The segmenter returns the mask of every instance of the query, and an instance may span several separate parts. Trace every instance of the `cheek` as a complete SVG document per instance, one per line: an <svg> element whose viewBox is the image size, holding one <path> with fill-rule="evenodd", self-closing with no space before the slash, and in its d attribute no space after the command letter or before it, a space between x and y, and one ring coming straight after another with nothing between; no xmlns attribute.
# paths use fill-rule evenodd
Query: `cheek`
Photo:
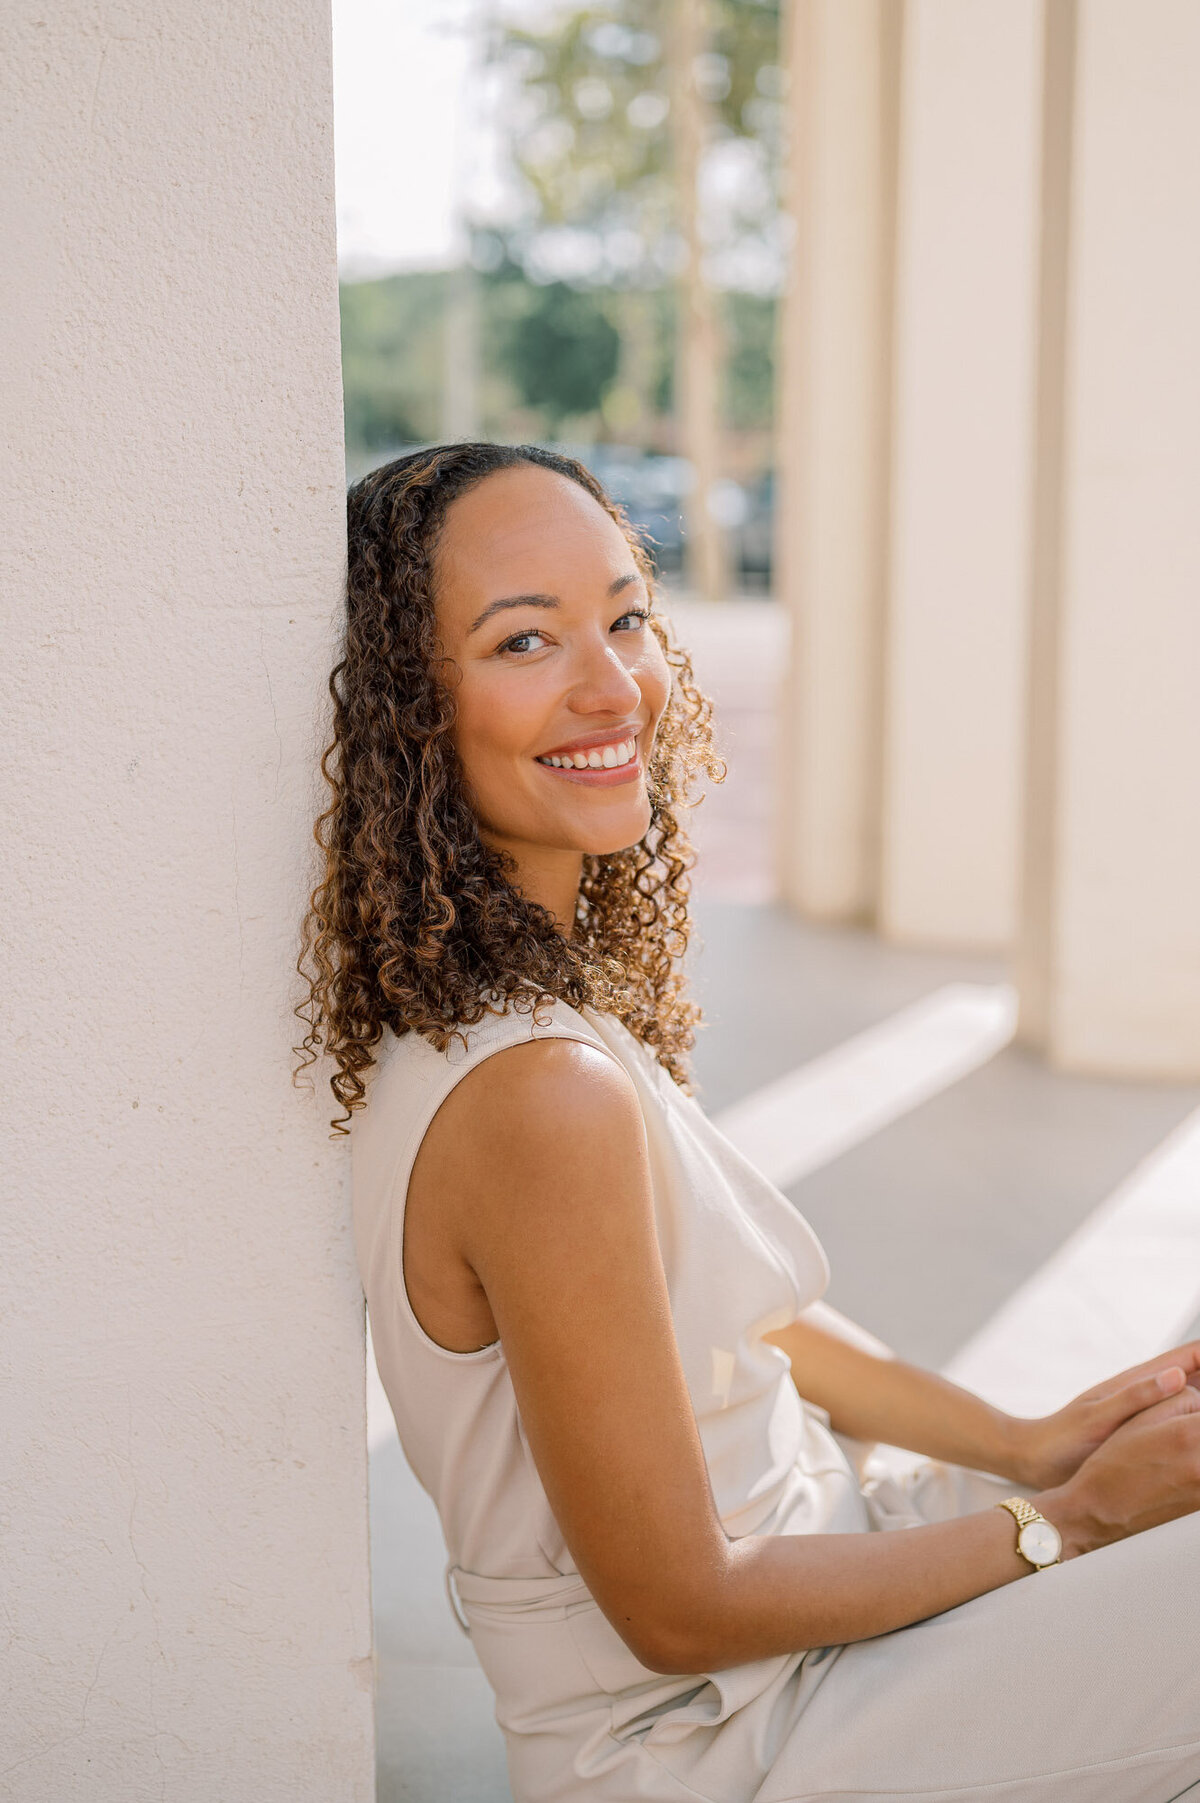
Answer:
<svg viewBox="0 0 1200 1803"><path fill-rule="evenodd" d="M523 681L514 681L509 670L494 677L489 671L470 674L461 685L458 695L454 741L472 802L483 824L495 831L516 830L524 818L536 772L524 770L532 746L544 740L547 729L547 697L531 671L522 672ZM548 710L553 717L553 696Z"/></svg>
<svg viewBox="0 0 1200 1803"><path fill-rule="evenodd" d="M672 674L664 653L655 639L638 663L634 673L641 689L645 701L652 711L656 723L666 708L670 698L672 682Z"/></svg>
<svg viewBox="0 0 1200 1803"><path fill-rule="evenodd" d="M464 763L486 764L489 758L500 758L522 750L536 735L541 714L534 685L489 679L489 673L466 678L460 687L457 699L456 741Z"/></svg>

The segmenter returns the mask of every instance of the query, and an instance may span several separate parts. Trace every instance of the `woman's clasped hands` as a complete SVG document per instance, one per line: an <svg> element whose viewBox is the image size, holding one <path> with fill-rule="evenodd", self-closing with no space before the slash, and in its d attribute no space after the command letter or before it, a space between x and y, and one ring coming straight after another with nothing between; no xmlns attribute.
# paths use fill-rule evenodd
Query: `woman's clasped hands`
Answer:
<svg viewBox="0 0 1200 1803"><path fill-rule="evenodd" d="M1071 1525L1065 1536L1065 1556L1104 1545L1200 1508L1200 1339L1172 1349L1088 1389L1053 1414L1017 1422L1018 1465L1026 1484L1041 1491L1049 1514L1050 1496L1061 1503L1061 1513Z"/></svg>

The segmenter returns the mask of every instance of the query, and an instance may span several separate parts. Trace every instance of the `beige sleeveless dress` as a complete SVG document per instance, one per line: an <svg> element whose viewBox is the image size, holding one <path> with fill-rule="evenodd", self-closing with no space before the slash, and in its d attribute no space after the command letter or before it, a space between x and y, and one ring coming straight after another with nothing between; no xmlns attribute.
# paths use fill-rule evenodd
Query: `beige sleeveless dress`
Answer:
<svg viewBox="0 0 1200 1803"><path fill-rule="evenodd" d="M935 1626L1029 1590L1024 1581L916 1627L846 1648L809 1649L696 1676L662 1676L641 1665L606 1619L576 1571L529 1454L501 1344L462 1354L437 1346L416 1321L402 1280L402 1232L408 1179L424 1133L452 1087L484 1058L530 1038L565 1037L589 1044L620 1062L636 1088L645 1121L656 1219L678 1347L721 1520L729 1536L858 1531L902 1527L984 1506L1014 1491L1012 1483L928 1461L907 1481L880 1475L865 1480L855 1444L832 1434L827 1416L798 1397L785 1354L762 1339L822 1297L830 1272L817 1236L787 1199L743 1157L616 1018L558 1002L540 1011L489 1015L442 1055L417 1034L386 1036L352 1135L355 1241L378 1367L409 1463L438 1508L446 1544L448 1597L495 1692L516 1803L701 1799L708 1803L791 1803L810 1797L887 1796L976 1797L981 1777L956 1784L954 1759L929 1767L941 1784L920 1789L930 1736L913 1728L913 1702L852 1674L867 1649L889 1647L897 1673L903 1645L929 1693L963 1713L963 1647L953 1644L921 1657L919 1637ZM997 1792L1007 1798L1166 1799L1170 1790L1067 1789L1056 1741L1055 1787ZM1043 1592L1123 1547L1035 1576ZM850 1751L859 1732L869 1752L857 1775ZM1027 1624L1018 1608L1013 1633L1024 1639ZM967 1631L967 1663L981 1638ZM986 1686L976 1698L990 1724Z"/></svg>

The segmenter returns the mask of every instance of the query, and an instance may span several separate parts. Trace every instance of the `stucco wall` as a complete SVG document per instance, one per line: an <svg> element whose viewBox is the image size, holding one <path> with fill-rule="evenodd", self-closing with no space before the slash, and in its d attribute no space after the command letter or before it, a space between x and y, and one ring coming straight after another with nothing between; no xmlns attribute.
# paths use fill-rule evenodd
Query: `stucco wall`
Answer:
<svg viewBox="0 0 1200 1803"><path fill-rule="evenodd" d="M343 543L328 0L254 0L197 7L174 0L64 0L48 9L20 0L5 8L5 162L21 198L6 231L6 332L20 347L5 373L4 713L11 746L4 768L5 1228L0 1270L5 1442L2 1508L8 1641L1 1656L0 1792L28 1803L168 1798L173 1803L339 1803L373 1794L361 1301L349 1231L345 1154L327 1140L327 1109L291 1085L290 967L308 858L318 697L327 672Z"/></svg>

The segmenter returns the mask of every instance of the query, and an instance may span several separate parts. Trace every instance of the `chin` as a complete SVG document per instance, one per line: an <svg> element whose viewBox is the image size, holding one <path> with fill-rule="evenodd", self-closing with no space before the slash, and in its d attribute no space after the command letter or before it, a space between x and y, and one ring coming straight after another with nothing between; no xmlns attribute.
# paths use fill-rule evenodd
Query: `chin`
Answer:
<svg viewBox="0 0 1200 1803"><path fill-rule="evenodd" d="M582 828L573 848L588 855L605 856L627 849L637 844L644 836L650 825L651 811L647 805L635 810L630 810L623 818L607 823L602 827L598 824Z"/></svg>

